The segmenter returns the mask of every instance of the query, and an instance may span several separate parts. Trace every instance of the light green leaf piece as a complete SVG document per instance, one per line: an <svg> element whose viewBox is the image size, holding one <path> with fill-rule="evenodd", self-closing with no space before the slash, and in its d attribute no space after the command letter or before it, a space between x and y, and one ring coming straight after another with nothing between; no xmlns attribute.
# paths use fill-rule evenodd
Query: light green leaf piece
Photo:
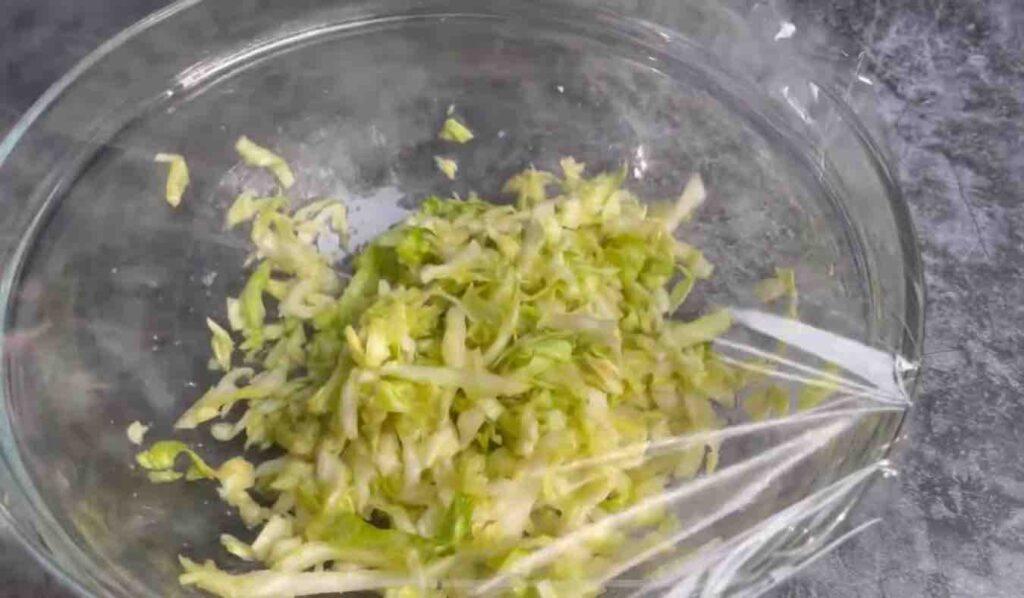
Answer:
<svg viewBox="0 0 1024 598"><path fill-rule="evenodd" d="M216 472L203 461L198 455L182 442L178 441L160 441L155 443L147 450L136 455L136 461L143 469L150 471L152 475L166 476L170 479L180 478L181 474L174 470L175 462L179 455L188 456L189 464L184 476L190 480L203 478L216 479Z"/></svg>
<svg viewBox="0 0 1024 598"><path fill-rule="evenodd" d="M452 117L448 117L444 122L438 137L442 140L461 144L465 144L474 138L472 131L465 125L458 120Z"/></svg>
<svg viewBox="0 0 1024 598"><path fill-rule="evenodd" d="M772 418L788 415L790 404L789 394L783 388L773 385L768 387L756 390L747 397L743 404L744 410L753 421L761 421Z"/></svg>
<svg viewBox="0 0 1024 598"><path fill-rule="evenodd" d="M184 557L179 557L184 573L178 577L183 586L192 586L218 596L226 598L272 598L293 597L326 594L343 594L376 590L384 591L401 583L412 584L416 581L410 574L401 575L393 573L364 570L294 572L290 571L262 570L248 573L232 574L219 569L211 560L199 565Z"/></svg>
<svg viewBox="0 0 1024 598"><path fill-rule="evenodd" d="M250 191L245 191L238 196L229 209L226 215L225 227L229 229L250 220L257 214L259 207L255 194Z"/></svg>
<svg viewBox="0 0 1024 598"><path fill-rule="evenodd" d="M179 154L165 153L159 153L154 156L154 161L160 163L165 163L169 165L168 174L166 181L165 196L166 201L173 207L178 207L180 204L185 191L190 183L190 178L187 164L183 156Z"/></svg>
<svg viewBox="0 0 1024 598"><path fill-rule="evenodd" d="M788 296L787 315L795 320L798 316L799 296L796 281L795 271L791 268L776 268L774 277L760 281L754 288L754 295L764 303L771 303Z"/></svg>
<svg viewBox="0 0 1024 598"><path fill-rule="evenodd" d="M245 561L251 561L255 559L256 555L250 546L237 538L229 534L221 534L220 539L221 543L225 550L237 557Z"/></svg>
<svg viewBox="0 0 1024 598"><path fill-rule="evenodd" d="M670 231L674 231L684 222L690 220L695 211L702 205L706 198L706 191L702 177L698 174L692 175L680 196L664 219L666 228Z"/></svg>
<svg viewBox="0 0 1024 598"><path fill-rule="evenodd" d="M453 159L439 156L435 156L434 160L437 167L449 180L455 180L458 169L458 163Z"/></svg>
<svg viewBox="0 0 1024 598"><path fill-rule="evenodd" d="M222 371L227 371L231 369L232 354L234 350L234 342L231 337L229 332L219 325L211 318L206 319L208 327L211 332L211 345L216 363Z"/></svg>
<svg viewBox="0 0 1024 598"><path fill-rule="evenodd" d="M519 207L527 207L535 205L545 200L547 196L547 187L557 182L557 178L549 172L537 170L531 167L525 171L510 178L503 187L503 191L509 193L515 193Z"/></svg>
<svg viewBox="0 0 1024 598"><path fill-rule="evenodd" d="M756 297L761 301L765 303L770 303L784 296L786 292L786 287L783 281L776 277L772 277L761 281L755 286L754 291Z"/></svg>
<svg viewBox="0 0 1024 598"><path fill-rule="evenodd" d="M678 348L684 348L711 341L728 331L732 325L732 317L729 311L725 309L721 309L689 322L681 323L673 322L670 326L669 333Z"/></svg>
<svg viewBox="0 0 1024 598"><path fill-rule="evenodd" d="M294 174L285 160L268 149L257 144L245 136L241 136L235 144L235 149L246 164L267 169L275 176L283 188L288 189L294 184L295 180Z"/></svg>
<svg viewBox="0 0 1024 598"><path fill-rule="evenodd" d="M145 425L138 421L134 421L126 428L126 435L131 443L137 446L141 446L144 440L145 435L149 431L150 426Z"/></svg>

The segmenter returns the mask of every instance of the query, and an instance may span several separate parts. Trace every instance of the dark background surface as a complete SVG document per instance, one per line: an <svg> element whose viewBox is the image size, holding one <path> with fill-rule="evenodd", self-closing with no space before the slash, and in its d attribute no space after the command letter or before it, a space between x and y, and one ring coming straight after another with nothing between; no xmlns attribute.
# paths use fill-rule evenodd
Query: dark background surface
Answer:
<svg viewBox="0 0 1024 598"><path fill-rule="evenodd" d="M907 428L908 438L895 457L900 476L891 484L876 486L859 510L859 517L883 517L878 525L816 562L776 592L783 597L875 598L1018 597L1024 595L1024 318L1024 42L1024 0L790 0L792 18L799 28L827 28L850 53L863 55L875 79L878 104L903 190L913 212L924 257L928 290L926 359L921 390ZM84 55L116 32L166 3L160 0L0 0L0 133L4 133L45 89ZM0 596L68 596L4 531L0 531Z"/></svg>

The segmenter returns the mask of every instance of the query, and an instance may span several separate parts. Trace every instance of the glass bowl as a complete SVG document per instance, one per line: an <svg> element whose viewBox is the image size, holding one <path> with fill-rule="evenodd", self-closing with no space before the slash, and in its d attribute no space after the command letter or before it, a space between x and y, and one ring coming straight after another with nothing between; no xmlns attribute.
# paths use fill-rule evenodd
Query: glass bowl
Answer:
<svg viewBox="0 0 1024 598"><path fill-rule="evenodd" d="M871 82L827 55L789 39L777 16L757 8L734 13L711 2L650 2L641 7L510 0L237 1L187 0L154 15L107 42L46 93L0 145L0 191L6 211L0 230L6 250L0 299L3 310L3 408L0 412L0 475L4 515L29 550L69 587L86 596L189 596L177 583L177 555L218 556L217 534L240 526L206 485L153 486L134 467L124 428L134 419L155 424L149 438L170 438L172 421L211 383L205 316L223 312L223 298L244 282L245 238L222 231L222 214L241 187L270 185L264 174L239 166L232 142L243 133L285 156L299 175L294 197L341 196L349 205L357 244L388 228L430 193L497 194L501 180L530 164L549 169L570 154L596 171L627 164L630 186L644 197L674 198L692 172L701 172L711 193L699 217L681 232L717 265L717 275L687 309L714 304L753 305L752 286L779 266L795 266L803 321L916 362L921 335L922 275L909 217L864 111ZM825 484L884 456L903 418L899 412L877 415L846 439L842 454L819 458L741 517L749 519L780 511ZM438 126L452 104L477 133L475 142L450 151L460 162L460 179L450 184L433 167ZM191 166L193 183L180 209L170 210L161 198L165 170L151 160L158 151L182 152ZM217 462L229 451L198 433L183 436Z"/></svg>

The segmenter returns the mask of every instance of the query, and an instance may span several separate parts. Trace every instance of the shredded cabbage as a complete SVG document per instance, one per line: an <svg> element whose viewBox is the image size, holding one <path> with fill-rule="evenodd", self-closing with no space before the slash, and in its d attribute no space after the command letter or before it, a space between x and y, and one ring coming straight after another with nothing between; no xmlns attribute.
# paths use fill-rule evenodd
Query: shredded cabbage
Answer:
<svg viewBox="0 0 1024 598"><path fill-rule="evenodd" d="M675 239L675 228L704 200L703 184L694 176L675 208L665 217L650 216L644 202L622 186L624 171L585 176L584 165L568 157L561 163L563 176L531 168L507 182L516 205L431 197L409 219L361 248L347 284L328 257L317 251L317 237L332 232L347 237L345 207L328 199L292 211L288 198L241 194L226 215L228 228L250 223L255 267L237 297L228 298L226 318L238 339L242 365L232 364L233 335L210 318L214 362L226 372L176 423L185 430L213 421L212 435L223 442L242 435L261 463L235 457L215 469L180 441L159 441L136 459L155 482L203 478L217 482L219 494L254 531L251 540L222 535L225 551L264 569L238 574L182 558L181 582L224 597L289 596L371 589L390 597L472 596L529 554L654 496L673 481L715 469L718 445L697 446L681 458L643 459L648 442L724 426L714 406L730 401L744 380L711 350L711 341L731 327L730 312L721 309L686 323L669 318L697 282L711 275L712 267L698 250ZM500 595L558 597L596 596L611 555L630 553L629 533L655 533L670 515L653 508L622 531L602 534L560 559L518 573ZM291 173L278 157L242 138L237 147L247 162L272 169L287 189ZM756 418L782 409L774 395L746 401ZM473 135L450 117L441 137L463 143ZM174 466L181 455L189 461L184 473Z"/></svg>
<svg viewBox="0 0 1024 598"><path fill-rule="evenodd" d="M167 163L169 166L165 192L165 200L173 207L179 206L184 193L190 181L188 168L184 157L178 154L164 153L159 153L154 156L154 161L160 163Z"/></svg>
<svg viewBox="0 0 1024 598"><path fill-rule="evenodd" d="M674 230L682 223L690 219L692 215L706 199L706 191L702 179L699 174L694 174L688 182L682 193L665 219L665 223L667 228Z"/></svg>
<svg viewBox="0 0 1024 598"><path fill-rule="evenodd" d="M454 180L458 170L458 164L454 159L437 156L435 159L436 167L450 180Z"/></svg>
<svg viewBox="0 0 1024 598"><path fill-rule="evenodd" d="M284 159L271 151L255 143L245 136L241 136L236 142L235 149L243 160L249 165L268 169L286 190L294 184L295 180L292 170Z"/></svg>
<svg viewBox="0 0 1024 598"><path fill-rule="evenodd" d="M144 437L150 428L150 426L145 425L138 421L133 421L126 429L126 435L131 443L140 447L144 441Z"/></svg>
<svg viewBox="0 0 1024 598"><path fill-rule="evenodd" d="M466 143L474 138L472 131L468 127L458 120L450 116L444 121L439 137L442 140L462 144Z"/></svg>
<svg viewBox="0 0 1024 598"><path fill-rule="evenodd" d="M787 314L790 318L798 318L798 291L796 283L795 271L791 268L776 268L774 277L760 281L754 288L754 292L758 299L766 303L774 302L784 297L788 297Z"/></svg>
<svg viewBox="0 0 1024 598"><path fill-rule="evenodd" d="M207 317L207 325L211 332L211 346L214 357L214 365L225 371L231 369L232 354L234 350L234 342L229 333L212 319Z"/></svg>

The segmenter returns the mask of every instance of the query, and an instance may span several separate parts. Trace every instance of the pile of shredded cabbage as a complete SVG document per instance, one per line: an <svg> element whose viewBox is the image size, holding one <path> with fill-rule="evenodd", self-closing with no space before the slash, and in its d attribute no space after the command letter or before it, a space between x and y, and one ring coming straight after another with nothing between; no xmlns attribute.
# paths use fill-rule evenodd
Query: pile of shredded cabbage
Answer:
<svg viewBox="0 0 1024 598"><path fill-rule="evenodd" d="M221 442L243 436L247 452L213 468L181 441L158 441L136 459L154 482L207 479L217 482L220 496L253 532L251 538L220 537L226 551L260 568L236 574L182 557L181 583L225 597L279 597L374 589L391 598L489 595L554 597L596 596L626 555L670 530L673 518L661 508L645 509L621 527L596 524L662 493L670 483L716 468L717 446L709 445L670 455L644 455L649 442L722 427L713 404L733 401L743 377L717 358L709 342L731 326L728 311L716 311L690 322L667 318L713 269L697 249L675 238L674 231L703 201L704 187L697 175L658 215L623 186L624 171L584 176L584 165L566 158L560 176L531 168L507 182L514 206L469 199L429 197L418 212L359 251L350 278L317 249L318 236L347 236L345 205L333 200L318 201L293 210L289 198L242 193L227 214L227 227L251 226L253 272L238 296L227 299L225 326L211 319L213 366L225 370L223 378L182 415L176 426L187 430L213 421L210 431ZM275 155L252 162L291 175ZM185 472L174 468L179 457L189 462Z"/></svg>

